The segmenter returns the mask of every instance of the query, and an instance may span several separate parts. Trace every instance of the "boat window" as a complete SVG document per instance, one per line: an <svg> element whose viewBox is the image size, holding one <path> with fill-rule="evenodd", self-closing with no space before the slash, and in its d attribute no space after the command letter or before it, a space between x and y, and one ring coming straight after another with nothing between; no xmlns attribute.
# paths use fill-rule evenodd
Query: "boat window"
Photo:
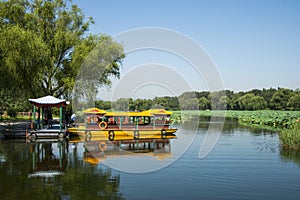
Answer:
<svg viewBox="0 0 300 200"><path fill-rule="evenodd" d="M150 122L150 117L144 117L144 122L145 124L149 124Z"/></svg>

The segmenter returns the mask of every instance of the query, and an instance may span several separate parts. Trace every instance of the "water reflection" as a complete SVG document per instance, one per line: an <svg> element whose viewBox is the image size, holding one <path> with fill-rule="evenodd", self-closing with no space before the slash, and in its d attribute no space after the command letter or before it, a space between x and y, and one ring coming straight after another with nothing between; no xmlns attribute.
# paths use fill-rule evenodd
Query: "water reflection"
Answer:
<svg viewBox="0 0 300 200"><path fill-rule="evenodd" d="M101 138L94 138L88 141L77 138L59 141L46 141L38 140L33 142L22 140L9 140L0 142L0 185L1 199L122 199L126 198L133 199L189 199L275 199L284 197L288 199L299 199L300 153L278 148L279 141L276 133L261 131L254 131L241 126L234 122L227 122L218 143L211 154L204 159L198 159L197 153L206 133L205 127L197 129L197 136L194 142L186 152L182 150L184 140L189 141L192 131L180 127L177 133L178 138L173 140L152 139L148 140L124 140L108 141ZM125 165L127 160L134 166L141 163L151 167L157 167L155 163L172 163L183 151L184 155L167 168L151 173L145 173L141 175L119 172L106 167L102 163L116 161L117 165ZM204 126L205 122L199 122Z"/></svg>
<svg viewBox="0 0 300 200"><path fill-rule="evenodd" d="M280 148L280 154L282 159L289 162L293 162L297 164L300 168L300 152L298 151L293 150L284 148Z"/></svg>
<svg viewBox="0 0 300 200"><path fill-rule="evenodd" d="M51 177L57 175L62 175L65 173L67 164L66 154L68 150L67 146L68 142L63 141L54 143L55 142L46 141L45 142L41 142L31 143L28 144L29 150L32 156L32 172L28 174L30 175L27 177L33 177L40 176Z"/></svg>
<svg viewBox="0 0 300 200"><path fill-rule="evenodd" d="M1 199L18 199L16 198L25 199L96 199L100 198L105 199L123 199L121 194L119 193L120 175L114 174L108 169L103 169L85 162L80 157L81 153L78 148L69 145L69 141L39 141L32 143L25 143L25 141L3 141L0 146L0 155L1 160L0 167L1 184L0 185Z"/></svg>
<svg viewBox="0 0 300 200"><path fill-rule="evenodd" d="M159 160L163 160L171 156L170 139L161 139L121 140L109 141L95 138L89 141L83 141L78 138L73 138L69 140L35 140L37 141L12 140L2 141L0 145L0 170L1 182L0 189L1 195L8 199L14 199L18 198L27 199L95 199L99 198L108 199L124 199L119 191L120 179L120 174L113 173L111 169L98 165L103 161L109 157L148 156L154 157Z"/></svg>
<svg viewBox="0 0 300 200"><path fill-rule="evenodd" d="M150 139L130 140L119 140L115 139L114 141L104 140L100 140L96 138L90 141L84 141L84 161L94 164L98 164L99 162L103 162L106 158L119 157L117 158L132 156L149 156L154 157L159 160L164 160L171 156L171 147L169 139L160 139L154 138Z"/></svg>

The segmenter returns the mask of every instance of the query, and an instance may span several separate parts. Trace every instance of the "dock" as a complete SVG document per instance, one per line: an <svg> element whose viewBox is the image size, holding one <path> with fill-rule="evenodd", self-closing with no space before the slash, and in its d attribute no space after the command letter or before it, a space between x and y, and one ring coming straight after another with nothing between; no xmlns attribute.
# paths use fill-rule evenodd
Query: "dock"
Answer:
<svg viewBox="0 0 300 200"><path fill-rule="evenodd" d="M65 129L60 129L60 125L59 124L55 124L50 128L46 128L34 130L29 130L27 133L27 138L31 140L42 139L63 138L67 136L67 130Z"/></svg>

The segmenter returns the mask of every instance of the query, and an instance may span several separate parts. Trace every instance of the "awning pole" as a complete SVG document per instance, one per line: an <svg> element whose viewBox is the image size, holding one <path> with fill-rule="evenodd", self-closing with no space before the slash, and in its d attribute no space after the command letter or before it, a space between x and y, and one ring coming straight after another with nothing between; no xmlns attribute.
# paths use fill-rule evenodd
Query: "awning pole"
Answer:
<svg viewBox="0 0 300 200"><path fill-rule="evenodd" d="M33 119L32 117L33 121L32 120L33 123L33 127L31 128L35 130L36 116L36 107L34 104L33 109L33 117L32 115Z"/></svg>
<svg viewBox="0 0 300 200"><path fill-rule="evenodd" d="M60 124L60 130L62 130L62 106L60 104L60 120L59 118Z"/></svg>

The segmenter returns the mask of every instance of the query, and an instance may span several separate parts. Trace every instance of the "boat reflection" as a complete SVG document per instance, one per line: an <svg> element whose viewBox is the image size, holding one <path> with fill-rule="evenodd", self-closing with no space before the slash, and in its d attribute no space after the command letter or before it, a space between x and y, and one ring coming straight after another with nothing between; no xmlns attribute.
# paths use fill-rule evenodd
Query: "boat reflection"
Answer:
<svg viewBox="0 0 300 200"><path fill-rule="evenodd" d="M94 165L104 161L108 158L114 157L115 158L119 157L138 156L151 156L158 160L164 160L171 157L171 144L170 140L176 138L176 135L171 135L164 139L159 136L154 136L151 138L135 140L120 136L115 137L114 141L110 141L105 137L93 137L87 141L86 138L78 137L73 137L68 139L34 140L36 141L27 140L32 157L32 170L28 176L29 177L34 177L39 176L50 177L58 175L63 175L67 166L69 150L73 151L72 155L78 155L79 157L83 156L83 161Z"/></svg>
<svg viewBox="0 0 300 200"><path fill-rule="evenodd" d="M83 155L84 161L93 164L97 164L104 161L108 158L115 157L142 156L150 156L154 157L159 160L164 160L171 156L171 145L170 140L177 137L175 136L167 136L170 138L162 139L158 136L153 136L153 138L134 140L125 139L119 136L120 137L115 137L114 141L110 141L104 137L94 137L88 141L79 137L71 139L69 142L74 144L83 142L84 146L84 150Z"/></svg>

